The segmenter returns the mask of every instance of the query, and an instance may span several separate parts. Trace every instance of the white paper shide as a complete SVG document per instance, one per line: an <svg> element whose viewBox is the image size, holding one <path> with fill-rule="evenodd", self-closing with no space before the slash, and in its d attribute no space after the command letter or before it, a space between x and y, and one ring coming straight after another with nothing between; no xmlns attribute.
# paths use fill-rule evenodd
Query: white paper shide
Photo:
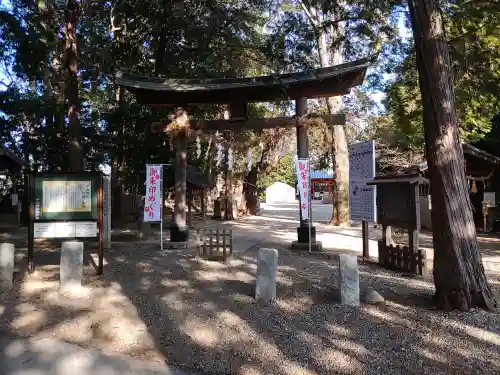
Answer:
<svg viewBox="0 0 500 375"><path fill-rule="evenodd" d="M144 222L156 222L161 221L162 209L161 208L162 200L162 165L147 165L146 178L146 192L144 208Z"/></svg>
<svg viewBox="0 0 500 375"><path fill-rule="evenodd" d="M309 197L309 181L310 183L309 174L309 159L297 159L296 167L297 173L298 186L300 197L300 207L303 221L309 219L310 202Z"/></svg>

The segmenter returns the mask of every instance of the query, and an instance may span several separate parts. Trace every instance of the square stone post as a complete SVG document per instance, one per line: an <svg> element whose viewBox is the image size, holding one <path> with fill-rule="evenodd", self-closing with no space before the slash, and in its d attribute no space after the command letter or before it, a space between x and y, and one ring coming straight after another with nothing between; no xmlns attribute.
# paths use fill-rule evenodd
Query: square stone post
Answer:
<svg viewBox="0 0 500 375"><path fill-rule="evenodd" d="M276 280L277 274L278 252L276 249L262 248L258 250L257 259L258 262L257 267L256 284L255 297L257 301L276 301Z"/></svg>
<svg viewBox="0 0 500 375"><path fill-rule="evenodd" d="M10 243L1 243L0 246L0 289L10 289L13 284L13 278L15 258L15 248L14 244Z"/></svg>
<svg viewBox="0 0 500 375"><path fill-rule="evenodd" d="M339 279L341 303L343 305L352 306L356 307L360 306L359 274L357 255L355 254L339 254Z"/></svg>
<svg viewBox="0 0 500 375"><path fill-rule="evenodd" d="M61 247L60 270L60 289L64 290L82 286L83 272L83 260L84 246L83 242L77 241L64 241Z"/></svg>

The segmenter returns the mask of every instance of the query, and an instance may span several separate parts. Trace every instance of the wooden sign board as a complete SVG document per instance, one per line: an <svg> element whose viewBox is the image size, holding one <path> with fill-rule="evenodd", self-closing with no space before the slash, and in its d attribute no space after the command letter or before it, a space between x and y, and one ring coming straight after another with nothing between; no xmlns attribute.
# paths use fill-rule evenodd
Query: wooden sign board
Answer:
<svg viewBox="0 0 500 375"><path fill-rule="evenodd" d="M55 175L35 175L34 179L35 221L50 220L97 220L98 213L97 202L97 190L99 183L99 176L86 174L59 174Z"/></svg>
<svg viewBox="0 0 500 375"><path fill-rule="evenodd" d="M34 222L34 238L92 238L98 236L97 223L94 221L83 221L79 222Z"/></svg>
<svg viewBox="0 0 500 375"><path fill-rule="evenodd" d="M28 261L30 274L35 270L34 239L43 238L65 238L69 239L80 238L95 238L98 242L99 261L97 267L97 273L102 275L104 262L103 251L103 175L99 172L80 172L78 173L36 173L28 176L28 190L27 188L29 207L28 247ZM106 209L107 223L109 224L110 214L110 182L108 177L107 184L107 205ZM106 230L110 230L110 225L107 225Z"/></svg>
<svg viewBox="0 0 500 375"><path fill-rule="evenodd" d="M377 217L378 223L411 230L420 230L420 212L418 190L418 185L401 182L398 183L384 184L377 185Z"/></svg>

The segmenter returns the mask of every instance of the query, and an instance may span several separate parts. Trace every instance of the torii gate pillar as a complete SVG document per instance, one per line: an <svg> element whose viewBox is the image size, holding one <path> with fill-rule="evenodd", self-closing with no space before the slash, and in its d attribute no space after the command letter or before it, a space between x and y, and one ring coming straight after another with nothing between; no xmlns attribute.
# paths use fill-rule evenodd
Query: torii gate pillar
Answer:
<svg viewBox="0 0 500 375"><path fill-rule="evenodd" d="M303 219L301 210L300 209L300 203L304 198L300 195L299 206L300 224L297 230L298 240L292 243L292 249L297 250L309 250L309 241L311 241L311 251L322 251L322 243L316 240L316 228L311 224L311 228L309 228L309 220L312 220L312 216L308 219ZM296 131L297 145L297 158L309 158L308 124L303 121L297 121ZM303 97L296 100L296 116L299 117L305 116L308 112L307 98Z"/></svg>
<svg viewBox="0 0 500 375"><path fill-rule="evenodd" d="M174 194L175 192L173 218L170 230L170 242L176 243L178 242L183 243L189 240L189 229L186 220L186 199L187 185L186 181L187 175L187 138L186 134L180 134L175 137L176 147L174 181Z"/></svg>

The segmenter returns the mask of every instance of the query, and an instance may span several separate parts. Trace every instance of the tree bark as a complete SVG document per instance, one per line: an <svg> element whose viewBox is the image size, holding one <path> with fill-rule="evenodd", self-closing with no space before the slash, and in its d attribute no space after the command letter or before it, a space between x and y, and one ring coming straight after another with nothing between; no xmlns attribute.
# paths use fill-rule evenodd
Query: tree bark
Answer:
<svg viewBox="0 0 500 375"><path fill-rule="evenodd" d="M442 18L437 0L410 0L409 5L416 50L419 83L422 97L424 128L429 175L432 188L432 218L433 228L435 301L440 308L467 310L476 307L493 309L497 306L488 284L479 250L465 175L464 167L464 157L459 138L458 118L455 105L455 95L452 83L452 74L448 48Z"/></svg>
<svg viewBox="0 0 500 375"><path fill-rule="evenodd" d="M335 172L335 189L332 185L332 200L333 210L332 217L329 224L338 226L347 227L350 225L349 207L349 163L347 142L343 125L333 125L333 138L332 151L333 169ZM333 25L330 31L330 35L332 39L331 46L328 45L327 34L325 28L316 28L316 33L319 58L321 67L327 67L343 63L343 50L342 43L333 43L343 37L344 26L343 22L339 22L334 29ZM331 115L341 112L342 106L342 97L330 97L326 99L328 109ZM320 11L316 11L311 14L315 14L320 25L325 22L324 17Z"/></svg>
<svg viewBox="0 0 500 375"><path fill-rule="evenodd" d="M115 228L119 227L122 220L122 188L119 182L120 174L122 167L123 157L122 159L123 150L116 144L114 149L111 170L111 181L112 203L112 227ZM121 111L124 99L124 89L120 87L116 87L116 99L118 107L117 111ZM114 133L117 134L118 144L122 143L124 132L124 124L120 122L120 132ZM120 116L120 121L122 121L122 116Z"/></svg>
<svg viewBox="0 0 500 375"><path fill-rule="evenodd" d="M68 108L67 114L69 121L68 131L69 139L69 155L71 171L77 172L84 170L84 166L83 151L81 143L81 125L79 119L79 99L78 74L77 35L76 37L78 19L80 10L77 2L73 0L68 2L65 12L65 43L64 64L66 76L66 96Z"/></svg>
<svg viewBox="0 0 500 375"><path fill-rule="evenodd" d="M175 168L175 180L174 189L175 191L173 219L171 234L173 232L179 233L178 237L174 239L172 235L171 236L171 241L180 242L187 241L188 232L186 216L186 204L187 182L186 178L187 168L187 135L180 133L175 138L176 145Z"/></svg>
<svg viewBox="0 0 500 375"><path fill-rule="evenodd" d="M257 190L258 170L258 166L254 165L245 177L243 195L244 197L246 214L251 215L256 215L257 211Z"/></svg>

